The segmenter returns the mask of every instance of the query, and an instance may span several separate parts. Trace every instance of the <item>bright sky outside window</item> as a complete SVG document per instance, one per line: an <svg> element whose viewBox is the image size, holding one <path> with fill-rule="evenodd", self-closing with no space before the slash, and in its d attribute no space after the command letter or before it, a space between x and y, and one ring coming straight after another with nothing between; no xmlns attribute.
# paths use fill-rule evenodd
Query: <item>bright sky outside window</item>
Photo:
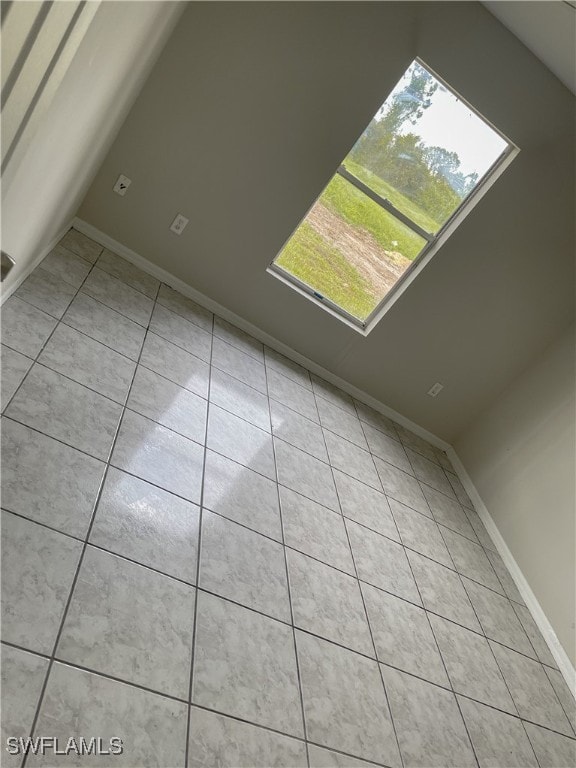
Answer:
<svg viewBox="0 0 576 768"><path fill-rule="evenodd" d="M409 273L440 245L447 225L470 204L481 186L515 148L420 62L415 60L386 100L313 206L271 265L272 270L361 327L367 326L391 294Z"/></svg>

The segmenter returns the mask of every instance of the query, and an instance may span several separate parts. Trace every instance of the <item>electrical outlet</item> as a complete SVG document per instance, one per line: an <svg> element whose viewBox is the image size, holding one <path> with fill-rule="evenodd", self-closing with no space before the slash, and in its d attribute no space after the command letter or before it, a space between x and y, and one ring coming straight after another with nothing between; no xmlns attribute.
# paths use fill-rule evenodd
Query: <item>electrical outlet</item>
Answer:
<svg viewBox="0 0 576 768"><path fill-rule="evenodd" d="M189 222L189 219L181 214L177 214L170 227L170 230L178 235L180 235L183 231Z"/></svg>
<svg viewBox="0 0 576 768"><path fill-rule="evenodd" d="M129 178L121 174L118 178L113 188L114 192L121 196L125 195L128 188L132 182Z"/></svg>
<svg viewBox="0 0 576 768"><path fill-rule="evenodd" d="M427 393L429 396L433 397L433 398L437 396L444 387L441 383L437 382L430 389Z"/></svg>

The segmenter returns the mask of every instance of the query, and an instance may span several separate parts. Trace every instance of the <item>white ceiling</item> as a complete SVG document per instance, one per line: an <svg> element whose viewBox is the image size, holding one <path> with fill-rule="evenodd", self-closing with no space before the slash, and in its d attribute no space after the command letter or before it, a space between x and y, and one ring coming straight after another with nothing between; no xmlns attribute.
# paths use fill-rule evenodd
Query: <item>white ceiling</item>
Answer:
<svg viewBox="0 0 576 768"><path fill-rule="evenodd" d="M523 43L576 95L576 3L566 0L545 0L541 2L508 2L501 0L482 2L485 7Z"/></svg>

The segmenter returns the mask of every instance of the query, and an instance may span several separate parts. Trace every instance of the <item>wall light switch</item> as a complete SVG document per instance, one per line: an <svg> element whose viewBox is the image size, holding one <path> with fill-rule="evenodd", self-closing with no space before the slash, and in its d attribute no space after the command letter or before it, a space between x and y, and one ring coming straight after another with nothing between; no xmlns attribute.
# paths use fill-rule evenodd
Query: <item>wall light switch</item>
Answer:
<svg viewBox="0 0 576 768"><path fill-rule="evenodd" d="M123 175L120 175L117 180L113 188L114 192L121 196L125 195L128 188L132 182L129 178Z"/></svg>
<svg viewBox="0 0 576 768"><path fill-rule="evenodd" d="M189 222L189 219L181 214L177 214L175 218L170 227L170 230L178 235L180 235L183 231Z"/></svg>

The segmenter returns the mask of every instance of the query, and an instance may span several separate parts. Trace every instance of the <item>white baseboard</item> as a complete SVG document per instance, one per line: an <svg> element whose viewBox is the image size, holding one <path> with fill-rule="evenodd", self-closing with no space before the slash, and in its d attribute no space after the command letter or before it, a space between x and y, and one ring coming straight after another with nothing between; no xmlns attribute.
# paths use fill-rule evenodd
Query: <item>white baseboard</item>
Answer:
<svg viewBox="0 0 576 768"><path fill-rule="evenodd" d="M33 271L48 254L52 251L69 229L73 226L72 222L68 222L45 248L43 248L35 259L30 263L7 289L2 286L0 297L0 306L13 294L22 283ZM16 263L13 269L17 267Z"/></svg>
<svg viewBox="0 0 576 768"><path fill-rule="evenodd" d="M376 399L372 397L276 339L234 313L222 305L193 288L188 284L106 234L82 219L75 218L72 225L76 229L181 293L205 308L240 328L271 348L303 366L360 401L400 424L434 445L444 450L450 448L449 444Z"/></svg>
<svg viewBox="0 0 576 768"><path fill-rule="evenodd" d="M509 569L516 584L544 637L571 691L575 691L576 673L566 653L560 644L552 627L471 480L453 448L447 443L397 412L266 333L157 265L122 244L82 219L75 218L72 225L76 229L204 307L240 328L270 347L296 362L366 404L410 430L432 444L446 451L456 471L504 562Z"/></svg>
<svg viewBox="0 0 576 768"><path fill-rule="evenodd" d="M572 694L576 699L576 671L535 595L500 532L455 450L451 447L447 453L474 506L504 563L508 569L519 591L543 636Z"/></svg>

